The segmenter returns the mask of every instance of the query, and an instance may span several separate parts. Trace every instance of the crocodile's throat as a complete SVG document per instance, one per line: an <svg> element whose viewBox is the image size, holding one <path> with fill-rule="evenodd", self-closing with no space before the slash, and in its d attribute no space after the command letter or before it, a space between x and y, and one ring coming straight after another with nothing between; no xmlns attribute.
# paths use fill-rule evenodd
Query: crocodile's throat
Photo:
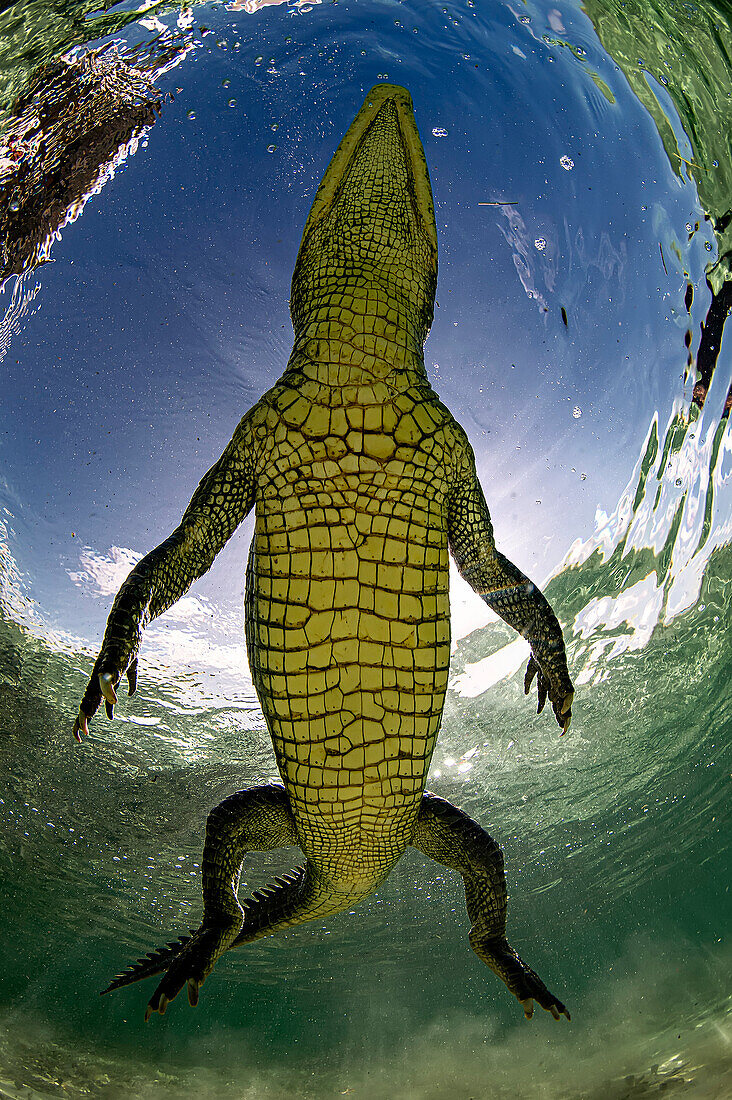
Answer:
<svg viewBox="0 0 732 1100"><path fill-rule="evenodd" d="M432 321L437 271L437 241L432 194L426 161L414 118L410 94L399 86L384 84L372 89L337 150L319 188L303 234L292 283L291 312L295 334L294 356L301 371L309 361L322 382L330 374L335 384L372 377L381 378L421 360L422 347Z"/></svg>

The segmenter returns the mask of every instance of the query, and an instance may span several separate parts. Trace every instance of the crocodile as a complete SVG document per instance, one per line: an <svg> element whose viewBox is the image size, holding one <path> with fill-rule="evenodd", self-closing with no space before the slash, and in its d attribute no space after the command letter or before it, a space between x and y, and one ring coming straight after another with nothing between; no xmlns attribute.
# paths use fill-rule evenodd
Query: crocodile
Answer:
<svg viewBox="0 0 732 1100"><path fill-rule="evenodd" d="M437 276L437 237L431 183L408 91L381 83L371 90L336 151L315 195L295 264L290 303L295 343L283 376L242 418L222 455L200 482L176 530L136 565L114 599L103 641L72 731L80 742L102 700L111 720L122 675L134 693L143 628L180 598L205 571L252 507L256 523L246 572L245 633L251 672L283 781L236 791L208 814L202 863L203 916L200 928L150 953L116 977L104 992L165 972L145 1011L162 1014L185 985L191 1006L198 1004L200 986L224 951L352 907L377 889L409 846L462 874L473 950L503 981L531 1018L535 1001L557 1019L570 1013L505 938L507 894L502 850L481 826L460 809L424 789L446 694L450 656L449 552L469 585L532 647L524 683L527 695L536 678L539 712L548 698L563 734L570 724L573 693L560 624L541 590L496 549L490 517L466 434L434 392L425 372L423 348L433 317ZM295 845L305 856L304 864L240 903L237 893L245 855Z"/></svg>

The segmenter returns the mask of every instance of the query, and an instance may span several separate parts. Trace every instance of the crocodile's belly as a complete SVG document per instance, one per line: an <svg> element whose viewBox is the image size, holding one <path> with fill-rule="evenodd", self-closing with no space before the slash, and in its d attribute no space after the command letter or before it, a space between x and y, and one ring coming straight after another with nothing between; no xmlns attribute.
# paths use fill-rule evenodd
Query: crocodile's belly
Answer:
<svg viewBox="0 0 732 1100"><path fill-rule="evenodd" d="M439 493L415 503L415 495L390 488L388 477L376 478L376 484L354 488L344 479L339 490L319 484L317 492L287 492L304 486L281 486L281 495L259 514L248 572L247 637L252 671L306 854L319 854L335 845L382 847L380 863L391 849L396 859L407 842L422 793L442 711L449 667L449 613L447 537Z"/></svg>

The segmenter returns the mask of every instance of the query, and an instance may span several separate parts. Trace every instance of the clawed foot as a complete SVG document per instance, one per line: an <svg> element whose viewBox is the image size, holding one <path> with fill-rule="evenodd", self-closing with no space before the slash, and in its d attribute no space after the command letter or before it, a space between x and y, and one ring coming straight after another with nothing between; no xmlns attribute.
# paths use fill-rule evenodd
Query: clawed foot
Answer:
<svg viewBox="0 0 732 1100"><path fill-rule="evenodd" d="M543 1008L550 1012L554 1019L558 1021L561 1015L565 1015L568 1020L572 1020L570 1014L564 1005L560 1001L555 1001L548 1005L539 1002ZM527 998L520 1001L522 1005L526 1019L531 1019L533 1015L533 998Z"/></svg>
<svg viewBox="0 0 732 1100"><path fill-rule="evenodd" d="M187 988L189 1004L194 1008L198 1003L200 986L205 982L205 977L197 978L189 977L179 982L171 983L161 982L145 1009L145 1022L149 1020L153 1013L158 1012L164 1016L168 1005L177 995L185 981ZM168 993L163 992L164 987L168 989ZM173 985L177 987L172 989Z"/></svg>
<svg viewBox="0 0 732 1100"><path fill-rule="evenodd" d="M570 1013L562 1002L550 992L538 976L517 954L504 937L475 942L471 936L471 944L478 955L504 982L512 994L521 1002L527 1020L533 1016L534 1000L557 1020L563 1015L570 1021Z"/></svg>
<svg viewBox="0 0 732 1100"><path fill-rule="evenodd" d="M149 1020L153 1013L157 1012L164 1015L169 1004L186 984L189 1003L193 1008L198 1004L200 987L213 968L217 960L231 945L239 931L238 927L207 927L202 926L174 959L150 1000L145 1011L145 1021Z"/></svg>
<svg viewBox="0 0 732 1100"><path fill-rule="evenodd" d="M562 730L562 734L566 734L571 723L574 694L573 686L567 674L562 682L554 683L547 677L532 654L527 665L524 682L524 691L528 696L533 681L538 675L537 686L538 693L537 714L541 713L548 697L556 719Z"/></svg>
<svg viewBox="0 0 732 1100"><path fill-rule="evenodd" d="M75 720L72 732L77 742L82 743L82 737L89 734L88 722L104 699L106 715L111 721L114 717L114 706L118 703L116 690L121 678L119 672L97 672L98 661L80 706L79 712ZM127 669L126 673L128 684L128 695L132 696L136 690L138 661L134 658Z"/></svg>

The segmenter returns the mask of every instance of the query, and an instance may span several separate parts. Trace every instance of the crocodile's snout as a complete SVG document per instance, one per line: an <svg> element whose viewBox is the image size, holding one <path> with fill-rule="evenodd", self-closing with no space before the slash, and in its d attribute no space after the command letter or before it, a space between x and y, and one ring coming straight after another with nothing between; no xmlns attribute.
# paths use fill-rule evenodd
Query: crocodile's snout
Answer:
<svg viewBox="0 0 732 1100"><path fill-rule="evenodd" d="M437 268L437 244L433 200L428 170L408 91L396 85L380 84L372 88L332 159L316 195L304 232L293 278L291 308L296 333L325 306L333 285L342 286L345 277L354 288L361 288L371 300L369 310L380 314L380 295L403 308L407 325L423 342L432 320Z"/></svg>

